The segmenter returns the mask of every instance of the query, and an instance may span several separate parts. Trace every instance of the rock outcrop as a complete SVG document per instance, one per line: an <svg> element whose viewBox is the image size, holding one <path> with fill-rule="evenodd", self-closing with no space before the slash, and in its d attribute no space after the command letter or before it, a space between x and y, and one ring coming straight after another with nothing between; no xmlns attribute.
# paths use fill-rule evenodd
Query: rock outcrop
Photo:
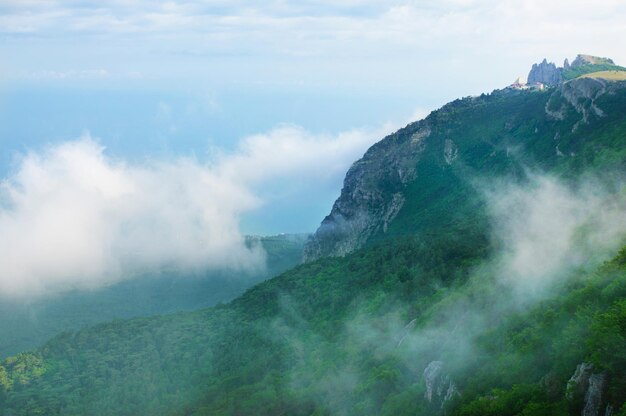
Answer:
<svg viewBox="0 0 626 416"><path fill-rule="evenodd" d="M319 228L306 245L304 253L304 261L310 261L323 256L342 256L363 246L370 237L379 232L386 232L389 225L402 208L406 199L402 192L405 185L415 179L417 163L431 133L430 129L426 121L422 121L405 128L403 134L397 133L372 146L361 159L353 164L346 175L343 188L330 213L322 222Z"/></svg>
<svg viewBox="0 0 626 416"><path fill-rule="evenodd" d="M603 397L607 387L607 376L603 373L594 373L594 367L592 364L583 362L577 366L575 372L567 383L566 390L566 399L571 402L582 398L582 407L581 416L611 416L613 413L613 407L610 403L606 403Z"/></svg>
<svg viewBox="0 0 626 416"><path fill-rule="evenodd" d="M598 118L606 116L604 112L597 104L597 99L607 93L619 87L608 81L595 78L579 78L564 84L554 92L546 104L545 110L548 117L557 120L563 120L570 109L572 109L581 116L580 120L573 126L574 131L582 124L588 124L592 117Z"/></svg>
<svg viewBox="0 0 626 416"><path fill-rule="evenodd" d="M585 65L605 65L603 64L612 65L616 65L612 59L608 58L593 56L591 55L579 54L571 64L569 67L574 68Z"/></svg>
<svg viewBox="0 0 626 416"><path fill-rule="evenodd" d="M589 379L593 371L593 365L589 363L583 363L577 365L575 372L569 380L567 384L566 391L566 398L571 401L577 396L583 396L587 390L589 383Z"/></svg>
<svg viewBox="0 0 626 416"><path fill-rule="evenodd" d="M582 416L599 416L602 403L602 398L606 385L606 376L603 374L592 374L589 378L587 392L586 390L584 401L585 405L583 409Z"/></svg>
<svg viewBox="0 0 626 416"><path fill-rule="evenodd" d="M448 374L444 372L444 365L443 361L432 361L424 370L424 382L426 385L426 392L423 397L431 404L441 409L451 400L462 395L461 394Z"/></svg>
<svg viewBox="0 0 626 416"><path fill-rule="evenodd" d="M555 86L563 83L566 80L582 74L575 70L581 67L595 68L592 66L598 66L598 71L601 66L607 67L607 65L616 66L612 59L588 55L579 54L570 64L569 60L565 59L562 67L558 67L553 63L548 63L545 58L541 63L533 65L529 73L527 81L529 85L543 84L547 86ZM573 70L577 74L574 76L567 76ZM593 69L589 69L583 72L593 72Z"/></svg>
<svg viewBox="0 0 626 416"><path fill-rule="evenodd" d="M533 64L528 76L528 84L535 84L539 83L551 86L560 84L564 81L562 68L557 68L554 63L548 63L545 58L540 64Z"/></svg>
<svg viewBox="0 0 626 416"><path fill-rule="evenodd" d="M451 139L447 139L445 140L444 151L444 158L447 164L451 165L457 157L458 155L458 148L456 144Z"/></svg>
<svg viewBox="0 0 626 416"><path fill-rule="evenodd" d="M423 375L426 388L425 399L432 405L437 408L443 408L451 399L462 396L461 395L455 384L444 370L444 363L441 361L432 361L425 369Z"/></svg>

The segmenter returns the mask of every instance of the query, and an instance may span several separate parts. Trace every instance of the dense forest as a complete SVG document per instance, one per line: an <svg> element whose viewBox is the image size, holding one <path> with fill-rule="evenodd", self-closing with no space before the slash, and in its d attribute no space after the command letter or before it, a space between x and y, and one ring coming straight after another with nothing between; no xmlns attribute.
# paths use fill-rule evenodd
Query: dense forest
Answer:
<svg viewBox="0 0 626 416"><path fill-rule="evenodd" d="M300 264L306 234L262 237L247 237L247 244L261 244L266 255L265 268L257 270L205 270L191 271L172 268L158 271L146 272L139 276L97 289L86 291L76 290L41 298L18 300L0 298L0 359L40 345L60 332L78 329L106 321L200 309L229 301L243 293L248 287Z"/></svg>

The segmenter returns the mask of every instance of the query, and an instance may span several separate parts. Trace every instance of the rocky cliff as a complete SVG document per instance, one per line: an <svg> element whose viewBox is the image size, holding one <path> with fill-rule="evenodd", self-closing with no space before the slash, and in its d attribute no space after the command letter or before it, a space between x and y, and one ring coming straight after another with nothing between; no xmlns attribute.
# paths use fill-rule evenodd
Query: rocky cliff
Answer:
<svg viewBox="0 0 626 416"><path fill-rule="evenodd" d="M575 403L576 399L581 400L582 404L581 416L612 416L614 406L603 397L606 393L607 387L607 378L605 373L595 373L593 364L583 362L577 366L575 372L567 383L566 390L566 399L571 403Z"/></svg>
<svg viewBox="0 0 626 416"><path fill-rule="evenodd" d="M584 127L617 111L602 104L606 98L626 89L626 83L582 78L563 83L555 88L544 91L497 90L490 94L455 101L430 114L426 119L410 124L371 147L360 160L354 163L347 173L342 191L331 211L305 246L304 260L309 261L326 256L342 256L392 232L401 233L403 228L415 232L421 227L420 221L442 227L444 223L455 224L455 211L461 211L471 200L471 186L466 178L468 174L479 175L493 170L512 169L535 158L550 166L575 156L585 143ZM428 218L429 206L438 206L437 216ZM459 191L464 185L469 189L464 195ZM443 219L442 212L449 216ZM527 159L522 162L520 155Z"/></svg>
<svg viewBox="0 0 626 416"><path fill-rule="evenodd" d="M559 85L568 80L573 79L585 74L595 72L610 70L624 70L624 68L616 65L612 59L583 54L579 54L571 63L566 58L562 67L557 67L555 64L544 59L541 63L533 65L528 75L527 80L528 84L542 84L548 86L554 86Z"/></svg>
<svg viewBox="0 0 626 416"><path fill-rule="evenodd" d="M559 84L563 82L563 68L557 68L554 63L548 63L545 58L541 63L533 65L528 75L527 82L531 84L539 83L551 86Z"/></svg>
<svg viewBox="0 0 626 416"><path fill-rule="evenodd" d="M408 134L394 134L371 147L362 158L353 164L346 175L341 195L335 202L331 212L322 222L315 234L309 241L305 248L304 257L306 261L329 255L334 256L342 256L363 246L371 236L381 231L386 232L388 226L402 208L405 201L402 191L405 185L415 179L416 164L425 148L427 139L431 133L427 121L421 121L406 128L403 132Z"/></svg>

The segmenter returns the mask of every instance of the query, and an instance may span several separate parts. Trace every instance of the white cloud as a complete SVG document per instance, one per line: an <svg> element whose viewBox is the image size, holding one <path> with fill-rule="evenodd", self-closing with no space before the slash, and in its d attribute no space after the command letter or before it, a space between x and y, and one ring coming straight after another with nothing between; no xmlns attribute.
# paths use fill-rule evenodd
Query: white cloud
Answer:
<svg viewBox="0 0 626 416"><path fill-rule="evenodd" d="M80 70L72 69L63 71L45 70L41 70L33 72L30 77L34 79L58 79L62 80L69 79L100 79L107 78L111 75L108 70L100 68L101 69L86 69Z"/></svg>
<svg viewBox="0 0 626 416"><path fill-rule="evenodd" d="M142 166L131 166L105 156L103 148L88 137L77 141L64 143L39 154L31 153L24 158L14 176L2 182L2 208L0 212L0 294L11 295L39 294L75 287L93 287L125 277L136 271L167 266L198 268L205 267L250 268L263 266L263 253L245 248L238 230L238 214L255 207L258 202L248 191L221 178L193 160L181 159L165 163L149 163Z"/></svg>
<svg viewBox="0 0 626 416"><path fill-rule="evenodd" d="M259 247L247 248L239 229L241 216L258 208L263 202L258 191L273 181L289 180L314 181L343 176L350 163L361 155L383 133L354 131L332 136L315 136L296 126L281 126L273 131L245 138L233 153L220 153L209 165L190 158L132 164L108 156L104 148L88 136L25 155L12 175L0 184L0 295L11 296L43 295L72 288L92 288L130 277L137 273L171 266L184 269L228 268L253 270L264 266L264 253Z"/></svg>
<svg viewBox="0 0 626 416"><path fill-rule="evenodd" d="M223 154L219 156L216 168L221 176L235 179L240 182L251 184L295 174L302 178L306 177L316 180L344 175L351 163L361 157L367 148L393 129L391 125L373 131L354 130L333 135L315 135L297 126L283 125L266 134L254 135L246 138L240 142L234 154Z"/></svg>
<svg viewBox="0 0 626 416"><path fill-rule="evenodd" d="M289 68L290 77L315 82L369 85L374 81L396 82L411 85L416 82L479 83L477 87L498 86L544 57L560 62L566 57L573 58L576 53L590 53L613 57L618 62L626 63L626 53L615 40L626 35L626 4L616 0L597 0L591 8L587 1L489 0L450 0L434 2L413 1L389 2L372 0L343 2L276 1L259 4L247 1L120 2L114 1L101 2L95 7L57 2L10 3L0 18L0 32L10 36L5 59L14 65L31 67L21 73L43 67L61 71L66 61L72 61L74 68L85 67L96 59L102 65L109 62L119 67L115 73L127 73L130 63L148 75L178 77L182 73L197 79L234 79L241 82L286 82L284 70ZM42 60L43 53L28 56L13 52L21 45L58 51ZM235 63L214 59L225 56L244 61ZM197 66L199 59L211 64ZM99 55L90 54L96 45ZM502 78L492 79L499 72ZM187 53L184 60L180 51Z"/></svg>

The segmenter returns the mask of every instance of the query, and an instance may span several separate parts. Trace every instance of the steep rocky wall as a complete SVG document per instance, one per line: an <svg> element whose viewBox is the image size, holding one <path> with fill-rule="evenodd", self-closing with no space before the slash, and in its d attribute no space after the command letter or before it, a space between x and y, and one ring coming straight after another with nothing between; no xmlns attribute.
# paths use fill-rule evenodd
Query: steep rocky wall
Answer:
<svg viewBox="0 0 626 416"><path fill-rule="evenodd" d="M364 245L371 236L380 231L386 232L388 226L402 208L405 201L402 191L405 185L415 179L415 167L430 135L430 129L426 121L416 123L372 146L361 159L353 164L346 175L341 195L334 204L331 212L322 222L320 226L305 248L304 260L308 261L327 255L342 256Z"/></svg>
<svg viewBox="0 0 626 416"><path fill-rule="evenodd" d="M557 68L554 63L548 63L545 58L541 63L533 65L529 73L527 82L530 84L539 83L551 86L557 85L563 82L562 68Z"/></svg>

